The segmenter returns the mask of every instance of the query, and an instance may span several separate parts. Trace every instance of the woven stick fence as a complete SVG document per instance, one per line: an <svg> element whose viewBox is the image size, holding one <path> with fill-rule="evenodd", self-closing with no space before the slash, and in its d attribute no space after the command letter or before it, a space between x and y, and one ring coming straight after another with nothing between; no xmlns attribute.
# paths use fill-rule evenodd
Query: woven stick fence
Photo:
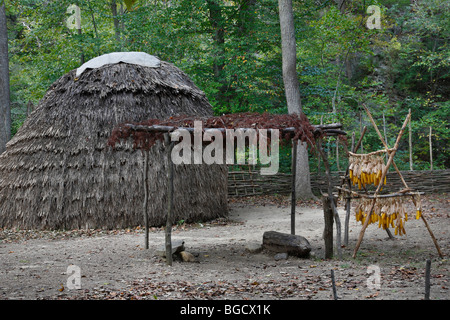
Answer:
<svg viewBox="0 0 450 320"><path fill-rule="evenodd" d="M228 174L228 195L231 197L237 197L257 195L288 194L291 192L291 173L279 173L275 175L265 176L260 174L259 170L246 166L239 171L230 171ZM445 170L401 171L403 177L407 183L414 184L415 187L425 193L450 193L450 168ZM325 175L321 174L311 173L311 187L313 191L318 194L327 190L327 180ZM393 190L400 190L404 188L403 184L396 172L390 171L387 175L387 181L386 188ZM339 186L341 178L346 172L340 171L331 173L333 187Z"/></svg>

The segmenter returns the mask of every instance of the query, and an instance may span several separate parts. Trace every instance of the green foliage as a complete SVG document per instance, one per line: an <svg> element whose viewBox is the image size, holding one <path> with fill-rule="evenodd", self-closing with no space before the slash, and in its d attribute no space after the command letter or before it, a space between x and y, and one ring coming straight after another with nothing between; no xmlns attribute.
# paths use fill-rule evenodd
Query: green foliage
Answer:
<svg viewBox="0 0 450 320"><path fill-rule="evenodd" d="M10 58L13 134L25 119L28 102L37 103L52 83L62 75L95 56L114 51L143 51L175 64L187 73L206 94L217 114L251 111L287 112L283 86L277 2L268 0L257 1L251 0L226 1L222 0L183 0L167 1L143 0L117 1L116 14L112 12L111 1L89 0L8 0L6 4L8 20ZM364 151L374 151L383 147L362 109L362 105L369 107L379 127L384 132L385 126L388 143L392 146L408 110L412 110L414 169L427 168L429 164L428 135L430 125L433 130L433 166L439 168L450 167L449 135L450 53L448 42L450 38L450 3L444 0L414 1L405 0L347 1L345 7L339 9L333 1L295 0L294 5L298 60L298 71L301 87L303 110L313 124L341 122L349 133L348 141L354 131L357 140L362 127L369 126L363 142ZM336 159L336 140L332 138L324 144L334 171L345 166L345 149L339 146L340 159ZM381 30L369 30L365 25L367 17L366 8L370 3L381 7ZM66 23L71 14L66 12L70 4L77 4L81 10L81 32L68 28ZM406 132L398 153L398 165L405 169L409 168L409 156ZM281 166L290 171L290 149L282 150ZM315 153L310 151L312 171L318 167Z"/></svg>

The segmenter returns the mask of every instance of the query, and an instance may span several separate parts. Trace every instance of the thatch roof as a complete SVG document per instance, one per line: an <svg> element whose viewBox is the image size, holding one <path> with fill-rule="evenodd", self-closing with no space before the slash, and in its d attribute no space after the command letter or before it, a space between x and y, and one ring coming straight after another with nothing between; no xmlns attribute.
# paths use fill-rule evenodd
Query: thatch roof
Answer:
<svg viewBox="0 0 450 320"><path fill-rule="evenodd" d="M157 69L131 64L119 63L86 70L77 78L74 70L65 75L53 84L39 104L7 146L7 150L0 157L0 227L41 228L120 228L144 224L142 213L143 191L142 177L143 159L141 151L132 149L132 142L125 142L114 151L106 144L113 128L120 123L131 121L136 122L151 118L165 118L182 114L204 116L212 116L212 109L205 96L183 72L171 64L163 61ZM227 215L227 169L223 166L182 165L175 168L175 220L206 220ZM159 144L154 146L150 153L149 187L150 191L149 208L150 225L165 225L166 199L166 157Z"/></svg>

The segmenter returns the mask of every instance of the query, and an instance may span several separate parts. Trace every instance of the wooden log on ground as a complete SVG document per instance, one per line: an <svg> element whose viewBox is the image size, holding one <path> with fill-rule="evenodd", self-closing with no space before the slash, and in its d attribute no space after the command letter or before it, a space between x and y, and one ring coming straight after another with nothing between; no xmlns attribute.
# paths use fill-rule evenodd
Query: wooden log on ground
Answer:
<svg viewBox="0 0 450 320"><path fill-rule="evenodd" d="M304 258L309 256L311 250L311 246L307 239L299 235L295 235L283 233L275 231L268 231L263 233L263 249L276 252L287 253L291 255Z"/></svg>

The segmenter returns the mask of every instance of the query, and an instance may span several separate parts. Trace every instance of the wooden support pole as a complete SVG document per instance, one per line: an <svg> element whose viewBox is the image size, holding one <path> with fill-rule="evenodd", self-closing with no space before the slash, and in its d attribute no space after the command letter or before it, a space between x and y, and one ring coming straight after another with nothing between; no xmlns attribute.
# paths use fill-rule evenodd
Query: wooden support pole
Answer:
<svg viewBox="0 0 450 320"><path fill-rule="evenodd" d="M344 225L344 241L343 245L347 247L348 245L349 227L349 223L351 212L351 198L347 196L345 204L346 214Z"/></svg>
<svg viewBox="0 0 450 320"><path fill-rule="evenodd" d="M433 160L432 143L432 128L430 125L429 132L429 146L430 162L430 169L432 172L433 168Z"/></svg>
<svg viewBox="0 0 450 320"><path fill-rule="evenodd" d="M421 218L425 225L434 243L440 257L441 258L443 258L443 255L438 244L437 239L436 239L423 214L422 212Z"/></svg>
<svg viewBox="0 0 450 320"><path fill-rule="evenodd" d="M334 218L336 223L336 244L338 256L339 259L342 259L342 250L341 239L342 241L341 234L341 225L339 215L336 206L336 202L334 199L333 195L332 193L330 198L331 204L331 206L334 214Z"/></svg>
<svg viewBox="0 0 450 320"><path fill-rule="evenodd" d="M389 168L393 162L393 159L398 148L400 140L405 130L407 124L409 120L411 114L409 112L406 118L398 135L393 149L395 149L389 154L389 158L386 165L384 171L383 169L382 175L380 181L384 181ZM358 250L363 238L366 229L369 223L372 212L376 202L376 196L372 202L367 216L364 224L360 232L360 234L353 254L353 258L355 258ZM381 191L382 184L380 183L377 187L376 192L375 190L374 197ZM376 127L377 132L379 132L378 128ZM370 114L367 109L366 110L370 116ZM384 141L384 140L381 136L381 140Z"/></svg>
<svg viewBox="0 0 450 320"><path fill-rule="evenodd" d="M324 152L322 148L322 143L321 139L316 139L316 147L321 156L323 160L324 165L328 183L328 195L331 210L332 210L335 222L336 222L336 245L338 254L338 258L340 259L342 258L341 237L341 225L336 205L332 191L332 183L330 171L330 167L328 161L328 159Z"/></svg>
<svg viewBox="0 0 450 320"><path fill-rule="evenodd" d="M360 131L364 131L362 129L362 120L363 114L361 110L359 115L360 117ZM361 149L362 154L364 151L363 147L362 138L360 143Z"/></svg>
<svg viewBox="0 0 450 320"><path fill-rule="evenodd" d="M335 187L338 189L343 191L344 192L354 195L355 196L350 198L364 198L371 199L378 198L376 199L383 198L391 198L395 197L412 196L425 194L422 192L398 192L387 194L379 194L375 196L376 195L367 194L363 194L341 187Z"/></svg>
<svg viewBox="0 0 450 320"><path fill-rule="evenodd" d="M333 211L331 207L330 198L327 196L323 196L322 199L323 208L324 216L324 230L323 235L325 246L325 259L333 259L333 226L334 218Z"/></svg>
<svg viewBox="0 0 450 320"><path fill-rule="evenodd" d="M149 152L148 150L144 150L143 177L144 197L143 208L143 212L145 228L145 249L149 249L149 230L148 209L148 164Z"/></svg>
<svg viewBox="0 0 450 320"><path fill-rule="evenodd" d="M334 300L338 300L337 291L335 281L334 271L335 270L331 269L331 279L332 283L333 295Z"/></svg>
<svg viewBox="0 0 450 320"><path fill-rule="evenodd" d="M412 131L411 124L411 120L410 118L409 125L409 157L410 167L410 171L413 171L413 165L412 148ZM411 113L411 109L409 109L410 114Z"/></svg>
<svg viewBox="0 0 450 320"><path fill-rule="evenodd" d="M297 154L297 148L298 140L293 139L292 142L292 160L291 169L292 173L291 190L291 234L295 236L295 220L296 198L296 176Z"/></svg>
<svg viewBox="0 0 450 320"><path fill-rule="evenodd" d="M362 141L365 134L367 130L367 126L364 126L363 131L362 129L361 135L352 152L357 152L357 151L360 147L361 145L362 147Z"/></svg>
<svg viewBox="0 0 450 320"><path fill-rule="evenodd" d="M336 158L337 170L340 171L340 167L339 154L339 136L337 136L336 139Z"/></svg>
<svg viewBox="0 0 450 320"><path fill-rule="evenodd" d="M351 145L351 151L354 152L355 152L355 133L353 130L352 134Z"/></svg>
<svg viewBox="0 0 450 320"><path fill-rule="evenodd" d="M164 137L166 143L167 153L167 179L168 183L167 198L167 212L165 234L166 263L171 266L173 261L172 256L172 243L171 236L172 226L173 204L173 195L174 191L173 178L173 164L171 156L172 151L174 146L174 142L170 141L170 137L167 132Z"/></svg>
<svg viewBox="0 0 450 320"><path fill-rule="evenodd" d="M429 258L426 262L425 279L425 295L424 299L427 300L431 299L430 298L430 288L431 284L430 283L431 265L431 261Z"/></svg>

